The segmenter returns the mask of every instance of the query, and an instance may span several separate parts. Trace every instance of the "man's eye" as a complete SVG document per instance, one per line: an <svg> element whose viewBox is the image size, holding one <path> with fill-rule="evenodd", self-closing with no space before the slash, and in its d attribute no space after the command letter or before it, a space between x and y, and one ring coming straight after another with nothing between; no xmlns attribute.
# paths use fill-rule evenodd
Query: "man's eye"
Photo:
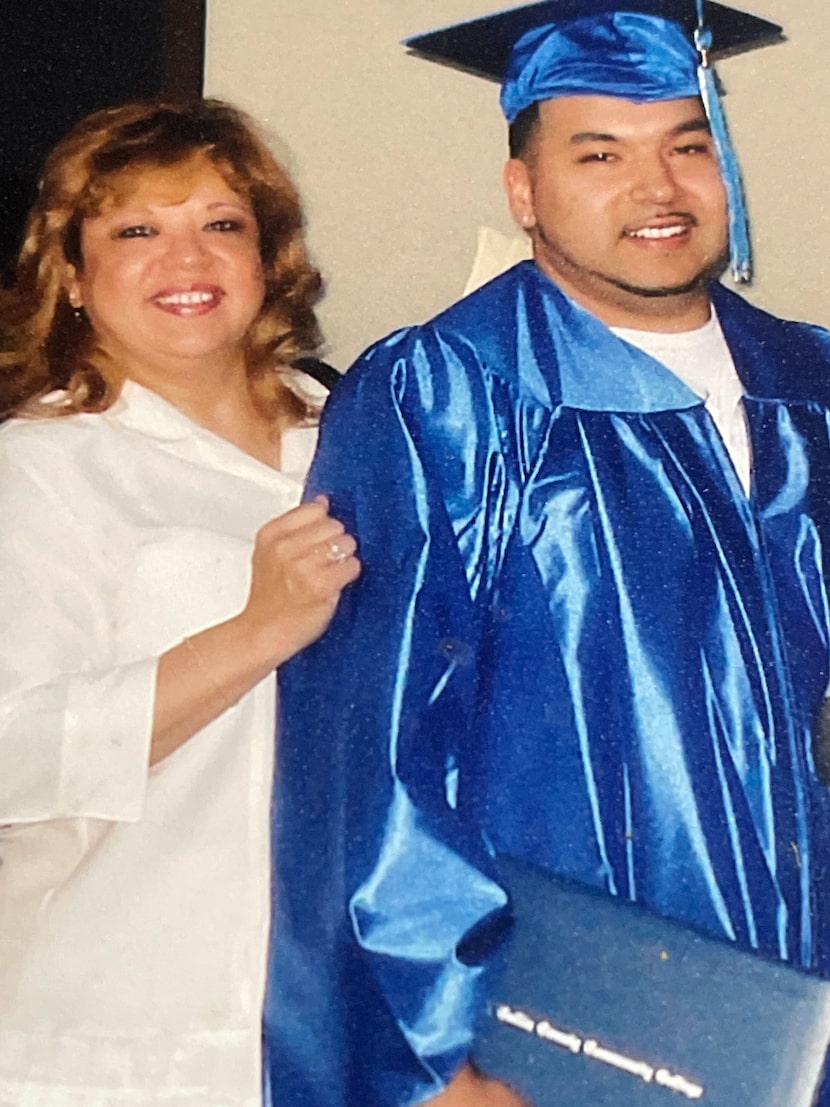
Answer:
<svg viewBox="0 0 830 1107"><path fill-rule="evenodd" d="M609 151L597 151L585 155L579 159L580 164L599 163L609 163L615 160L616 155Z"/></svg>
<svg viewBox="0 0 830 1107"><path fill-rule="evenodd" d="M691 143L676 147L675 152L682 155L706 155L711 154L712 150L711 144L707 143Z"/></svg>
<svg viewBox="0 0 830 1107"><path fill-rule="evenodd" d="M148 225L133 225L122 228L117 231L115 237L126 239L150 237L155 234L154 229Z"/></svg>

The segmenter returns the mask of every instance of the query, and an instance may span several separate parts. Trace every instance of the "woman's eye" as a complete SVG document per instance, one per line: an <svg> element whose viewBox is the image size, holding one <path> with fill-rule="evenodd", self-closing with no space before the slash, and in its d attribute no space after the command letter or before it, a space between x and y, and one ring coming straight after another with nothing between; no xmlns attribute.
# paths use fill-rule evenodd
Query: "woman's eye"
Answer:
<svg viewBox="0 0 830 1107"><path fill-rule="evenodd" d="M155 234L154 229L148 225L141 224L139 225L132 225L119 229L116 233L115 237L125 239L149 237Z"/></svg>
<svg viewBox="0 0 830 1107"><path fill-rule="evenodd" d="M240 220L227 218L213 221L207 225L207 229L222 232L230 232L241 231L245 229L245 224Z"/></svg>

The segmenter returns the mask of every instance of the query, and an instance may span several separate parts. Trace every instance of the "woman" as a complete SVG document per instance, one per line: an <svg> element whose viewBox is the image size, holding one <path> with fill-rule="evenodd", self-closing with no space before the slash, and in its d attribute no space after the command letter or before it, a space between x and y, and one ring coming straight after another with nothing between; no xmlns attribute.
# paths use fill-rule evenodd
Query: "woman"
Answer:
<svg viewBox="0 0 830 1107"><path fill-rule="evenodd" d="M135 104L98 113L81 122L49 156L20 257L17 282L0 317L0 412L14 417L0 429L0 506L5 534L0 549L0 919L0 1103L7 1107L100 1107L126 1103L226 1107L260 1103L260 1013L268 918L268 805L272 759L275 667L322 633L343 589L360 572L353 541L320 501L296 507L314 436L308 390L289 361L320 342L313 311L321 283L303 247L301 209L293 186L243 115L218 101L188 105Z"/></svg>

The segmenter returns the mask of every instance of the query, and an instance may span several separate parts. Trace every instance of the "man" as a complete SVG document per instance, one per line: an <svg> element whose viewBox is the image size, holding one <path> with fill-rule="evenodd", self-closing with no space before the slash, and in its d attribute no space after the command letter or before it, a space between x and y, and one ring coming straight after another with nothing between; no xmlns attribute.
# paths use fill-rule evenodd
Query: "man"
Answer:
<svg viewBox="0 0 830 1107"><path fill-rule="evenodd" d="M464 1067L486 970L465 952L464 938L506 903L491 857L505 851L773 956L821 969L827 959L816 921L817 855L825 846L826 800L812 770L809 730L828 684L824 551L830 547L830 335L760 313L718 284L731 242L736 269L744 270L739 188L729 169L715 104L707 118L698 95L698 56L677 24L647 14L605 13L528 30L514 46L502 97L512 129L505 181L511 210L533 241L534 261L521 264L423 326L408 329L376 345L348 375L327 412L309 494L325 491L359 543L364 569L328 635L285 672L277 808L277 918L266 1020L266 1088L276 1104L361 1107L516 1102L507 1090Z"/></svg>

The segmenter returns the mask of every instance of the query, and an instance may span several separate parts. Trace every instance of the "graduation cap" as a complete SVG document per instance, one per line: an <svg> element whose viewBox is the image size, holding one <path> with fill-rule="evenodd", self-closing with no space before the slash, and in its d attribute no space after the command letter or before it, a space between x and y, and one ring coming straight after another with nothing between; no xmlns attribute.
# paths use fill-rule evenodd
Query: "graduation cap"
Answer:
<svg viewBox="0 0 830 1107"><path fill-rule="evenodd" d="M631 0L627 3L616 0L542 0L412 36L403 42L413 52L426 58L499 82L505 77L512 48L527 33L539 28L591 16L626 11L638 12L673 21L681 26L692 43L698 24L695 0ZM706 0L703 6L703 21L712 33L712 53L716 57L745 50L780 39L783 29L778 25L749 13Z"/></svg>
<svg viewBox="0 0 830 1107"><path fill-rule="evenodd" d="M403 42L413 53L502 83L501 104L509 123L530 104L557 97L590 94L615 96L641 103L701 96L711 127L729 203L731 269L738 283L751 280L751 252L747 217L739 166L728 134L710 58L733 53L781 39L783 28L758 16L706 0L543 0L410 37Z"/></svg>

